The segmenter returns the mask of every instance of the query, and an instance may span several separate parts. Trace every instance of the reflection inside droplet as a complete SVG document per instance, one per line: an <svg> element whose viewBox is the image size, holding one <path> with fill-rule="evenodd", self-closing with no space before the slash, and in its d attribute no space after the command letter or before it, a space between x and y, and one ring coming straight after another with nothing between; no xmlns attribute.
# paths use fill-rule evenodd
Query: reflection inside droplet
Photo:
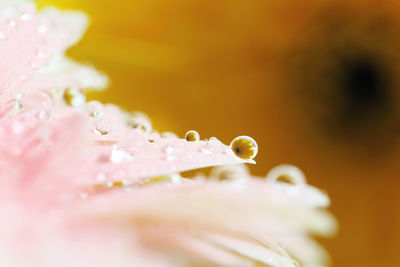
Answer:
<svg viewBox="0 0 400 267"><path fill-rule="evenodd" d="M249 160L255 158L258 152L258 146L255 140L250 137L246 136L241 136L237 137L231 142L230 147L235 154L237 156L243 159Z"/></svg>
<svg viewBox="0 0 400 267"><path fill-rule="evenodd" d="M200 136L198 132L193 130L188 131L185 135L185 137L186 141L191 142L195 142L199 140L200 140Z"/></svg>

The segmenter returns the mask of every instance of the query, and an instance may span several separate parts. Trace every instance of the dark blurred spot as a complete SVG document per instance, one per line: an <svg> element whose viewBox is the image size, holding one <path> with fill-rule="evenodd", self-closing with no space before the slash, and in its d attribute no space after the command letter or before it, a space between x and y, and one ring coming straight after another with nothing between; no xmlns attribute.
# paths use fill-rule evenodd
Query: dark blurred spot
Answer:
<svg viewBox="0 0 400 267"><path fill-rule="evenodd" d="M389 154L397 147L398 117L396 106L400 105L400 99L396 99L400 76L398 72L400 61L395 51L400 51L400 47L397 36L400 32L389 29L390 24L387 20L383 24L380 16L378 20L370 14L348 15L339 9L338 14L332 14L328 16L320 16L309 33L289 55L289 61L288 65L293 75L289 82L288 90L296 92L293 99L302 112L305 122L312 126L312 134L316 133L329 144L336 146L341 143L344 147L360 154L378 156Z"/></svg>
<svg viewBox="0 0 400 267"><path fill-rule="evenodd" d="M383 66L376 60L375 60L368 54L363 56L359 56L342 62L339 61L336 72L338 73L337 82L334 86L338 91L338 98L334 101L339 101L339 108L335 111L337 116L336 125L339 128L341 123L346 130L343 134L357 134L357 131L363 131L363 123L366 128L371 123L376 123L379 125L379 120L385 120L384 116L390 116L390 114L386 114L389 110L390 104L390 92L393 88L390 87L391 82Z"/></svg>

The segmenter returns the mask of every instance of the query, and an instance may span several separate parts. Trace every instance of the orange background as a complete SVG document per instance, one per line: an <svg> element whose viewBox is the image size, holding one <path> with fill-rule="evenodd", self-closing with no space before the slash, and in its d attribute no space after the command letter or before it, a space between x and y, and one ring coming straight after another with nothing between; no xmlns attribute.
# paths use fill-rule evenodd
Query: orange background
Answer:
<svg viewBox="0 0 400 267"><path fill-rule="evenodd" d="M83 40L68 52L72 57L83 62L89 62L109 76L111 83L107 91L89 95L104 102L114 102L128 109L142 111L149 115L156 129L173 131L182 136L190 129L197 130L203 139L215 136L227 144L237 135L248 135L257 140L259 147L256 166L252 167L254 174L263 175L273 166L283 163L295 164L305 172L310 183L328 191L332 199L332 212L337 216L340 226L339 234L332 239L321 241L333 257L333 266L378 266L400 266L400 240L399 157L391 149L365 155L358 150L360 144L349 141L344 144L321 132L306 113L295 108L303 99L290 93L288 87L296 85L293 73L286 68L292 58L286 51L295 51L319 38L313 29L320 23L324 24L324 16L318 16L318 12L331 2L338 6L331 12L339 17L342 11L347 9L358 15L349 15L353 25L367 21L379 10L385 10L382 16L390 18L396 26L399 7L395 0L375 1L302 1L254 0L248 1L214 0L39 0L40 6L51 4L64 8L83 10L90 15L92 23ZM325 112L321 106L316 105L316 112ZM379 141L385 137L371 136ZM319 101L311 98L310 103Z"/></svg>

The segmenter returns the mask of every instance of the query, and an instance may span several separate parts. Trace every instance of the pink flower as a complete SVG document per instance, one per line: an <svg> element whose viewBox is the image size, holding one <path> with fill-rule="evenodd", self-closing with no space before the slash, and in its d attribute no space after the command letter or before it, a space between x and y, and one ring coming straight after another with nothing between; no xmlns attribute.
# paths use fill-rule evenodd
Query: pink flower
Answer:
<svg viewBox="0 0 400 267"><path fill-rule="evenodd" d="M128 113L113 105L105 105L94 101L86 103L83 88L102 88L107 84L107 78L90 67L77 64L64 56L64 50L78 40L87 24L85 16L80 13L59 11L51 8L36 12L33 3L9 0L0 2L0 53L2 60L0 67L0 200L0 266L194 266L295 266L311 264L323 264L327 258L325 252L310 238L310 234L329 235L335 231L335 220L325 209L329 204L329 198L316 188L307 185L301 171L291 166L281 166L271 171L266 179L249 175L244 163L253 163L258 147L252 139L243 136L234 140L229 148L214 137L207 141L200 140L196 132L189 132L184 140L170 133L158 134L145 115ZM182 177L179 172L210 166L215 166L208 177L202 174L190 179Z"/></svg>

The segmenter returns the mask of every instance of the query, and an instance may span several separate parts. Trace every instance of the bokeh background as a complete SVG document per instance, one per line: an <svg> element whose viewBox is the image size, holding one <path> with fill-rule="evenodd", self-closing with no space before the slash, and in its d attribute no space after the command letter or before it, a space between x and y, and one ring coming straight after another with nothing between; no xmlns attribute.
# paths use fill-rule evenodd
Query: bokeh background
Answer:
<svg viewBox="0 0 400 267"><path fill-rule="evenodd" d="M37 0L40 6L51 4L64 8L82 10L90 15L92 23L84 39L67 53L81 62L89 62L109 76L111 81L108 91L90 94L88 97L116 103L129 110L139 110L149 115L156 129L173 131L182 136L190 129L197 130L203 139L215 136L227 144L236 136L244 134L256 139L260 148L256 166L252 166L253 174L264 175L274 166L283 163L295 164L305 172L310 183L328 191L332 199L332 211L338 218L340 229L336 238L321 241L331 254L334 266L393 267L400 266L400 177L399 135L400 131L400 3L396 0L302 0L292 1L270 0L95 0Z"/></svg>

